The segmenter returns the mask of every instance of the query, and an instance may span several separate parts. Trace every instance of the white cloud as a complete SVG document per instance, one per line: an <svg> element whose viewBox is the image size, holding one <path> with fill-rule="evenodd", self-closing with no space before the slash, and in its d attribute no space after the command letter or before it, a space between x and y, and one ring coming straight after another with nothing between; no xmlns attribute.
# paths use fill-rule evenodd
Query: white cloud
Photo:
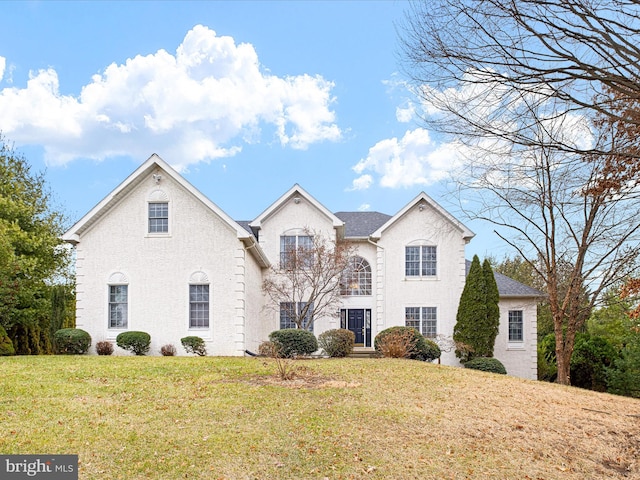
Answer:
<svg viewBox="0 0 640 480"><path fill-rule="evenodd" d="M429 185L446 178L459 163L455 146L451 145L438 145L430 139L429 131L419 128L412 131L407 131L402 139L393 138L380 141L370 149L367 157L351 168L358 174L368 171L374 172L380 176L380 185L388 188L409 187L416 185ZM368 176L370 181L367 187L373 182L372 176L365 174L353 182L354 189L357 183L364 185L365 183L361 178Z"/></svg>
<svg viewBox="0 0 640 480"><path fill-rule="evenodd" d="M48 162L58 164L80 157L103 159L112 155L130 155L142 159L148 156L151 148L179 168L186 168L189 164L237 154L244 144L271 140L271 134L281 145L296 149L306 149L311 143L340 140L342 134L331 107L334 100L331 91L334 85L320 76L303 75L280 78L264 72L252 44L235 44L233 37L219 37L212 29L199 25L188 32L174 56L163 49L145 56L139 55L121 64L111 64L100 74L95 74L77 97L60 94L57 72L52 69L42 70L32 74L25 88L5 88L0 91L0 122L4 133L18 144L43 144Z"/></svg>
<svg viewBox="0 0 640 480"><path fill-rule="evenodd" d="M351 188L346 189L350 191L359 190L364 190L369 188L373 182L373 177L368 174L364 174L353 180Z"/></svg>
<svg viewBox="0 0 640 480"><path fill-rule="evenodd" d="M358 207L358 211L369 211L371 207L371 205L366 203L364 204L363 204Z"/></svg>
<svg viewBox="0 0 640 480"><path fill-rule="evenodd" d="M4 57L0 56L0 81L2 81L4 76L4 74L6 67L6 60Z"/></svg>

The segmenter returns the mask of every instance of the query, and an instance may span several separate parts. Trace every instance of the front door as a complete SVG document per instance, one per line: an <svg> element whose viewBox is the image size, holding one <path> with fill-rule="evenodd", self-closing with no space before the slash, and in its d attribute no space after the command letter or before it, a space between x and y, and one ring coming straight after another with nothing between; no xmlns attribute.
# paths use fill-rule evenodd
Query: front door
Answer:
<svg viewBox="0 0 640 480"><path fill-rule="evenodd" d="M344 309L341 311L343 322L342 328L345 328L353 332L355 336L354 346L367 347L371 346L371 309Z"/></svg>

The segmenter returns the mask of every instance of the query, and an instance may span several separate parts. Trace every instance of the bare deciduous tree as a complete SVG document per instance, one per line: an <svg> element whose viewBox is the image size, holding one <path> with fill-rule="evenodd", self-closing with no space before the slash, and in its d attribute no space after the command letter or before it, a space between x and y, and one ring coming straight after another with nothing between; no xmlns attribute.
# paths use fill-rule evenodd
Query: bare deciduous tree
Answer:
<svg viewBox="0 0 640 480"><path fill-rule="evenodd" d="M433 0L413 3L406 20L404 43L407 65L418 95L425 104L424 124L459 144L466 168L457 172L461 190L473 204L465 207L471 216L493 222L500 237L531 265L544 283L554 323L559 383L570 383L570 361L576 333L605 289L636 272L636 260L640 252L640 212L638 206L639 154L637 146L640 97L640 9L637 0Z"/></svg>
<svg viewBox="0 0 640 480"><path fill-rule="evenodd" d="M291 306L289 315L298 328L309 329L317 317L336 316L340 302L341 280L350 267L350 261L355 248L346 241L331 241L321 233L305 228L305 237L310 240L303 244L293 245L281 253L280 264L272 266L262 285L263 291L272 299L269 308L279 312L283 305Z"/></svg>

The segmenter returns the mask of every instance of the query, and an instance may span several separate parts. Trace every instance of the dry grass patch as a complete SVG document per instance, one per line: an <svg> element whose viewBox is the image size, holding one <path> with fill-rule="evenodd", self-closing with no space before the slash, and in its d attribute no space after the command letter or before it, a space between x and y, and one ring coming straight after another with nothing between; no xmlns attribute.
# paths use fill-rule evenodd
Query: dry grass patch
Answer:
<svg viewBox="0 0 640 480"><path fill-rule="evenodd" d="M353 359L309 360L302 362L295 379L287 383L276 378L273 365L260 359L196 357L21 357L1 358L0 401L3 423L0 453L58 453L79 454L81 479L354 479L615 479L640 478L640 404L638 400L414 361L387 359Z"/></svg>

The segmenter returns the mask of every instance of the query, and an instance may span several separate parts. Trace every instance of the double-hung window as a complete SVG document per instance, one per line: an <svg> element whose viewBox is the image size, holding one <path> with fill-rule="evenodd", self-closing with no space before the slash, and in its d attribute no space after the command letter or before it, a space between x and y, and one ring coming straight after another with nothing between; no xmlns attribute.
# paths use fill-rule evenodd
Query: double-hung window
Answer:
<svg viewBox="0 0 640 480"><path fill-rule="evenodd" d="M437 275L437 246L423 246L405 246L405 275L413 277L432 277Z"/></svg>
<svg viewBox="0 0 640 480"><path fill-rule="evenodd" d="M209 328L209 285L207 284L189 285L189 328Z"/></svg>
<svg viewBox="0 0 640 480"><path fill-rule="evenodd" d="M280 302L280 329L298 328L296 321L304 312L305 307L307 306L307 302ZM313 303L309 308L303 318L301 319L302 327L309 331L313 331Z"/></svg>
<svg viewBox="0 0 640 480"><path fill-rule="evenodd" d="M510 310L508 313L508 333L510 342L523 342L523 310Z"/></svg>
<svg viewBox="0 0 640 480"><path fill-rule="evenodd" d="M437 333L437 307L405 307L405 326L414 328L424 336L430 338L436 337Z"/></svg>
<svg viewBox="0 0 640 480"><path fill-rule="evenodd" d="M149 233L168 233L168 202L152 202L148 204L148 229Z"/></svg>
<svg viewBox="0 0 640 480"><path fill-rule="evenodd" d="M126 329L128 326L128 285L109 285L109 328L120 329Z"/></svg>
<svg viewBox="0 0 640 480"><path fill-rule="evenodd" d="M306 235L288 235L280 237L280 262L281 268L289 270L306 267L312 261L313 237Z"/></svg>

